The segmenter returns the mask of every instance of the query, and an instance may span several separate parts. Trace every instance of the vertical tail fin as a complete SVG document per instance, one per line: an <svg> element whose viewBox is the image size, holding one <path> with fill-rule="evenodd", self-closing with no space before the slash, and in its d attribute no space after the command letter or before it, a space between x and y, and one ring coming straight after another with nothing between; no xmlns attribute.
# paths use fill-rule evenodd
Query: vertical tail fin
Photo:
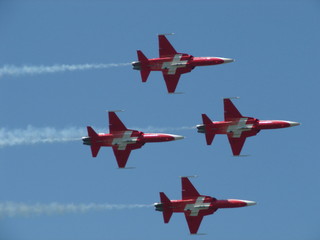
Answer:
<svg viewBox="0 0 320 240"><path fill-rule="evenodd" d="M142 82L146 82L150 73L150 68L149 70L148 64L149 60L147 58L142 52L143 51L137 50L138 59L141 64L141 68L140 73L141 74Z"/></svg>
<svg viewBox="0 0 320 240"><path fill-rule="evenodd" d="M92 129L93 128L89 126L87 128L89 138L90 136L91 142L91 147L92 157L96 157L97 156L101 146L94 141L99 137L97 133Z"/></svg>
<svg viewBox="0 0 320 240"><path fill-rule="evenodd" d="M163 215L164 223L169 223L171 217L173 213L172 209L170 208L171 204L171 202L167 196L164 194L166 193L160 192L160 200L163 205Z"/></svg>
<svg viewBox="0 0 320 240"><path fill-rule="evenodd" d="M212 129L214 125L211 120L206 114L202 114L203 123L205 127L205 134L207 145L211 145L215 135L214 130Z"/></svg>

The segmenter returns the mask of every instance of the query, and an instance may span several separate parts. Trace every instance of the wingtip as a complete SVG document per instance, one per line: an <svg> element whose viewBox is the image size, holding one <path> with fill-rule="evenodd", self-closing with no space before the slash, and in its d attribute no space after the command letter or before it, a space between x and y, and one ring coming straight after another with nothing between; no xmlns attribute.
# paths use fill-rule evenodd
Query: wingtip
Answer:
<svg viewBox="0 0 320 240"><path fill-rule="evenodd" d="M189 175L185 176L178 176L181 178L196 178L199 176L197 175Z"/></svg>
<svg viewBox="0 0 320 240"><path fill-rule="evenodd" d="M135 169L137 167L119 167L116 169Z"/></svg>
<svg viewBox="0 0 320 240"><path fill-rule="evenodd" d="M240 99L240 97L236 96L232 97L228 97L222 99L224 100L229 99Z"/></svg>
<svg viewBox="0 0 320 240"><path fill-rule="evenodd" d="M126 110L106 110L106 112L124 112Z"/></svg>
<svg viewBox="0 0 320 240"><path fill-rule="evenodd" d="M207 235L207 233L190 233L190 235Z"/></svg>
<svg viewBox="0 0 320 240"><path fill-rule="evenodd" d="M159 33L156 35L161 36L170 35L174 35L176 33Z"/></svg>
<svg viewBox="0 0 320 240"><path fill-rule="evenodd" d="M242 155L238 154L240 155L233 155L233 157L250 157L252 155L246 154Z"/></svg>
<svg viewBox="0 0 320 240"><path fill-rule="evenodd" d="M168 94L172 95L179 94L185 94L185 92L168 92Z"/></svg>

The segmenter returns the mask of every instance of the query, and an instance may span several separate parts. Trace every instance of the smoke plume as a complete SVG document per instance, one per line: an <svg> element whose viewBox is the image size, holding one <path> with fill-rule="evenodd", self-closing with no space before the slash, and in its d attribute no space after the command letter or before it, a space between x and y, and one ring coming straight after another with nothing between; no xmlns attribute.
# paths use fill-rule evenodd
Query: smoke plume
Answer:
<svg viewBox="0 0 320 240"><path fill-rule="evenodd" d="M66 142L73 141L81 140L81 137L86 135L86 128L78 128L72 127L59 130L51 127L37 128L29 126L25 129L14 129L10 130L5 128L0 129L0 147L31 144L44 143Z"/></svg>
<svg viewBox="0 0 320 240"><path fill-rule="evenodd" d="M19 67L18 66L10 65L4 65L4 66L0 68L0 78L4 76L11 76L32 75L36 75L50 73L54 73L70 71L80 71L96 69L103 69L115 67L127 66L131 64L132 63L111 63L109 64L81 64L69 65L65 64L48 66L41 65L37 66L27 65Z"/></svg>
<svg viewBox="0 0 320 240"><path fill-rule="evenodd" d="M73 214L93 212L103 212L113 210L123 210L144 208L148 208L154 206L151 204L110 204L106 203L100 204L95 203L85 204L75 204L71 203L69 204L62 204L53 202L48 204L40 204L38 203L33 205L22 203L6 202L4 203L0 203L0 217L32 216L49 215L57 215L73 213Z"/></svg>

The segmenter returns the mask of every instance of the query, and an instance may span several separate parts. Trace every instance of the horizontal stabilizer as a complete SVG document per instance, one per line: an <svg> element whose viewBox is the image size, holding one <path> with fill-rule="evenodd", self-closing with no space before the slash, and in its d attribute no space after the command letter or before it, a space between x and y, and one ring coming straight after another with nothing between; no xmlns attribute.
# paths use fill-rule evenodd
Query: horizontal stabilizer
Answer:
<svg viewBox="0 0 320 240"><path fill-rule="evenodd" d="M101 147L102 146L93 143L91 146L92 157L96 157L97 156L99 151Z"/></svg>
<svg viewBox="0 0 320 240"><path fill-rule="evenodd" d="M147 58L143 53L141 50L137 50L138 60L143 64L149 63L148 62L149 60Z"/></svg>
<svg viewBox="0 0 320 240"><path fill-rule="evenodd" d="M214 130L212 129L214 125L211 120L206 114L202 114L203 123L205 127L205 134L207 145L211 145L214 138L215 134Z"/></svg>
<svg viewBox="0 0 320 240"><path fill-rule="evenodd" d="M202 116L203 124L208 125L213 125L212 121L206 114L202 114Z"/></svg>
<svg viewBox="0 0 320 240"><path fill-rule="evenodd" d="M94 131L92 127L88 126L87 127L88 136L92 139L98 138L98 134Z"/></svg>
<svg viewBox="0 0 320 240"><path fill-rule="evenodd" d="M146 82L150 73L150 70L148 69L141 69L140 71L142 82Z"/></svg>
<svg viewBox="0 0 320 240"><path fill-rule="evenodd" d="M161 203L168 204L172 203L171 202L169 198L164 194L166 193L160 192L160 199Z"/></svg>
<svg viewBox="0 0 320 240"><path fill-rule="evenodd" d="M96 141L99 137L99 135L94 131L92 127L88 126L87 125L87 129L88 135L90 139L90 143L91 147L92 157L96 157L97 156L101 146L100 145L96 143Z"/></svg>
<svg viewBox="0 0 320 240"><path fill-rule="evenodd" d="M145 55L144 55L142 51L138 50L137 52L139 63L140 61L141 66L140 71L142 82L146 82L150 73L150 69L148 65L149 61Z"/></svg>
<svg viewBox="0 0 320 240"><path fill-rule="evenodd" d="M172 209L170 208L171 202L167 196L164 194L166 193L160 192L160 200L163 205L163 215L164 223L169 223L171 217L173 213Z"/></svg>

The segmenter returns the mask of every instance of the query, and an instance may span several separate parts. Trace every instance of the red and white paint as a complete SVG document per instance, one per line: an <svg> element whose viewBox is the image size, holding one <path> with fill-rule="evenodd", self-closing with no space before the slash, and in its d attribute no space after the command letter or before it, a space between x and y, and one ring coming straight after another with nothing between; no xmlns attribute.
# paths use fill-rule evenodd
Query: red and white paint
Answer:
<svg viewBox="0 0 320 240"><path fill-rule="evenodd" d="M234 156L240 155L242 148L247 137L254 136L261 130L270 129L274 129L291 127L300 125L300 123L296 122L281 120L260 120L255 118L242 116L238 109L234 105L230 99L224 99L224 113L225 121L211 121L209 117L205 114L202 114L203 124L197 126L199 133L205 133L207 145L211 145L215 135L218 134L227 134L232 150Z"/></svg>
<svg viewBox="0 0 320 240"><path fill-rule="evenodd" d="M180 75L186 73L191 72L195 67L199 66L203 66L216 65L220 64L233 62L234 60L229 58L215 57L194 57L191 55L183 53L178 53L173 47L164 35L158 35L159 45L159 58L148 59L140 50L137 51L138 61L132 63L133 69L139 70L141 74L142 82L146 82L151 71L161 71L163 75L169 93L174 93L180 78Z"/></svg>
<svg viewBox="0 0 320 240"><path fill-rule="evenodd" d="M257 204L253 201L235 199L221 200L208 196L200 195L192 184L187 177L181 177L182 185L182 200L171 200L162 192L160 192L160 203L155 203L154 205L157 211L161 211L163 214L163 218L165 223L169 222L171 217L174 212L179 212L184 213L191 234L197 234L199 228L202 220L204 216L212 214L216 211L221 208L235 208L249 206Z"/></svg>

